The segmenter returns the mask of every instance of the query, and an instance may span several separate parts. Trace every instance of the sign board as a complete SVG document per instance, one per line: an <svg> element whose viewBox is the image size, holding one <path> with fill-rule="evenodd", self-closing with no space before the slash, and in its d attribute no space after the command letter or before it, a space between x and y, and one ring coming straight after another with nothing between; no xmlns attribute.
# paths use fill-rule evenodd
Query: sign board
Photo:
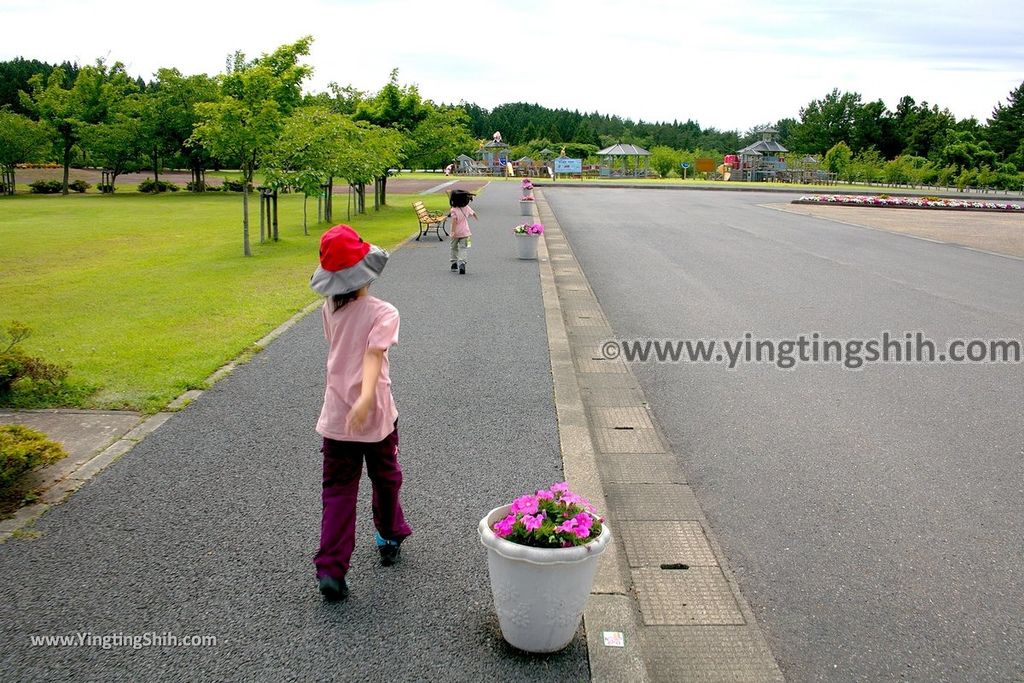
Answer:
<svg viewBox="0 0 1024 683"><path fill-rule="evenodd" d="M680 164L682 168L687 169L690 167L690 163L688 162L683 162Z"/></svg>
<svg viewBox="0 0 1024 683"><path fill-rule="evenodd" d="M696 160L695 165L695 170L698 172L715 172L715 160L710 158L701 158Z"/></svg>
<svg viewBox="0 0 1024 683"><path fill-rule="evenodd" d="M554 159L554 173L582 174L582 159L577 159L560 157Z"/></svg>

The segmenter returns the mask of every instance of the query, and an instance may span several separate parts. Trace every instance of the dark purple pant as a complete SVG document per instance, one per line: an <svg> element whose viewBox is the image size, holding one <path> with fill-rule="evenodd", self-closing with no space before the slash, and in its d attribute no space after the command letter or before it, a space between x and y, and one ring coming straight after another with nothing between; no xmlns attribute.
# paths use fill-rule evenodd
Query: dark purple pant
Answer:
<svg viewBox="0 0 1024 683"><path fill-rule="evenodd" d="M374 525L382 537L393 540L402 540L413 533L404 518L399 499L399 492L402 482L402 473L398 461L398 432L396 423L396 429L381 442L367 443L323 439L323 487L322 494L323 508L320 547L314 559L317 578L328 576L339 579L345 576L348 571L355 541L356 506L358 489L365 457L367 471L372 485L372 508Z"/></svg>

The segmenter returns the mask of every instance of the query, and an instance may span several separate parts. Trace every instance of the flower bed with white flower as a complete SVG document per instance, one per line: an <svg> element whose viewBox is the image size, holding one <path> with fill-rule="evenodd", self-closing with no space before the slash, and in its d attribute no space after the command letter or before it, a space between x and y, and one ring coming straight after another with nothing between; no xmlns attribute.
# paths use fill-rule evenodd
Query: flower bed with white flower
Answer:
<svg viewBox="0 0 1024 683"><path fill-rule="evenodd" d="M817 195L803 196L791 203L798 204L826 204L843 206L936 209L1013 212L1024 212L1024 205L1014 203L932 197L896 196L884 195Z"/></svg>
<svg viewBox="0 0 1024 683"><path fill-rule="evenodd" d="M525 495L515 499L512 504L508 515L493 524L492 529L496 536L521 545L543 548L565 548L583 545L601 536L603 522L589 502L571 491L565 482L552 484L548 489L539 490L533 495Z"/></svg>

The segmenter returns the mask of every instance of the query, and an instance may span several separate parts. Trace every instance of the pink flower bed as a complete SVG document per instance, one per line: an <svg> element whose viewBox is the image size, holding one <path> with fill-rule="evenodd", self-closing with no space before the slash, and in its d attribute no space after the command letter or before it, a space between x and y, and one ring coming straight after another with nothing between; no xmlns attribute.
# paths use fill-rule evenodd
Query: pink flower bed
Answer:
<svg viewBox="0 0 1024 683"><path fill-rule="evenodd" d="M1017 212L1024 212L1024 205L1004 202L952 199L929 197L862 195L837 195L815 195L803 196L792 203L807 204L831 204L849 206L864 206L910 208L945 209L978 210Z"/></svg>

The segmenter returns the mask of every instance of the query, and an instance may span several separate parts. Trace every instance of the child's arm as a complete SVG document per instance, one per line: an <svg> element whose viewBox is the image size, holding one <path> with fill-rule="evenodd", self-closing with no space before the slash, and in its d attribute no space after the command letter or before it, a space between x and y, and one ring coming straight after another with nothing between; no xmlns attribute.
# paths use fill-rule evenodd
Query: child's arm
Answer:
<svg viewBox="0 0 1024 683"><path fill-rule="evenodd" d="M369 411L375 400L378 382L380 376L385 349L375 348L368 348L364 355L361 394L347 416L347 432L352 433L358 432L367 418Z"/></svg>

